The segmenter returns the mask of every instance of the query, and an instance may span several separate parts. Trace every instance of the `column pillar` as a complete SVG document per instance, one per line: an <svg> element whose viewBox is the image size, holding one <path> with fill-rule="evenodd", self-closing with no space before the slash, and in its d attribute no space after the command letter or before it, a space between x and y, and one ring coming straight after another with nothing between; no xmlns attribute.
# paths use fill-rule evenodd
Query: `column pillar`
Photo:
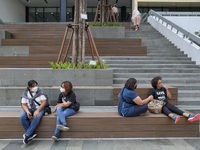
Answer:
<svg viewBox="0 0 200 150"><path fill-rule="evenodd" d="M138 0L131 0L132 2L132 9L133 11L135 7L136 8L138 9Z"/></svg>
<svg viewBox="0 0 200 150"><path fill-rule="evenodd" d="M66 22L67 6L67 0L60 0L60 22Z"/></svg>

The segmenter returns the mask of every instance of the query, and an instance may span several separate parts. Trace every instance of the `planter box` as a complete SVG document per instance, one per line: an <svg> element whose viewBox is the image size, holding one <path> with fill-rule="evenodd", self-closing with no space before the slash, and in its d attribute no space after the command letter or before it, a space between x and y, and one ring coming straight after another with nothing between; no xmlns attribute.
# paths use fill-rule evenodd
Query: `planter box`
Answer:
<svg viewBox="0 0 200 150"><path fill-rule="evenodd" d="M11 69L1 68L0 71L0 86L27 86L27 82L32 79L38 81L39 85L44 86L59 86L62 82L67 80L71 82L75 86L112 86L113 84L113 70L111 69L55 69L55 70L47 68L29 68L25 69L23 68L15 68Z"/></svg>
<svg viewBox="0 0 200 150"><path fill-rule="evenodd" d="M60 69L56 70L43 68L24 69L20 68L12 69L8 69L2 68L4 69L0 69L0 96L1 94L0 101L0 106L20 106L20 99L22 92L26 89L28 81L32 79L36 80L41 88L44 89L48 96L52 106L56 104L59 93L60 86L62 82L67 80L73 83L74 89L75 94L76 92L77 99L81 104L83 106L104 106L110 106L114 104L113 87L113 69L78 69L80 70L72 69L64 69L66 70Z"/></svg>
<svg viewBox="0 0 200 150"><path fill-rule="evenodd" d="M104 27L94 26L90 26L91 31L94 38L125 38L125 27L119 26L121 27Z"/></svg>

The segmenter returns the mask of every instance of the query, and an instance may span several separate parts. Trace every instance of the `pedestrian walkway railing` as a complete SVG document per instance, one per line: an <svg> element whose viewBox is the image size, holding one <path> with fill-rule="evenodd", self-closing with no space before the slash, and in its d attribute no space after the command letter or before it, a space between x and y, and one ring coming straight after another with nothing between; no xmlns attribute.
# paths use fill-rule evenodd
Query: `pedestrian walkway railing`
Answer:
<svg viewBox="0 0 200 150"><path fill-rule="evenodd" d="M197 47L200 48L200 38L193 34L182 28L176 24L163 17L162 15L168 14L169 15L178 15L178 13L172 12L173 13L165 12L161 12L163 13L159 12L159 13L152 10L149 11L149 16L152 16L153 17L163 25L167 28L174 32L178 35L184 39L188 41L192 44L196 44ZM194 13L190 12L192 13L187 12L189 13L179 13L179 15L194 15ZM200 13L196 13L196 15L200 15Z"/></svg>
<svg viewBox="0 0 200 150"><path fill-rule="evenodd" d="M200 65L200 59L199 61L200 55L200 38L197 36L189 32L178 25L167 19L157 12L150 10L149 13L148 22L158 30L178 47L187 54L188 54L188 56L192 58L193 61L196 61L196 64ZM194 13L189 13L180 13L180 15L182 14L187 15L194 15ZM171 15L178 15L178 13L171 13ZM167 14L169 12L164 12L166 13L161 13L163 14ZM196 15L200 15L200 13L196 13ZM169 32L170 30L171 32L171 33ZM186 44L181 44L184 43Z"/></svg>
<svg viewBox="0 0 200 150"><path fill-rule="evenodd" d="M167 12L161 12L157 11L157 13L163 16L200 16L200 12L173 12L169 11L171 12L165 11Z"/></svg>

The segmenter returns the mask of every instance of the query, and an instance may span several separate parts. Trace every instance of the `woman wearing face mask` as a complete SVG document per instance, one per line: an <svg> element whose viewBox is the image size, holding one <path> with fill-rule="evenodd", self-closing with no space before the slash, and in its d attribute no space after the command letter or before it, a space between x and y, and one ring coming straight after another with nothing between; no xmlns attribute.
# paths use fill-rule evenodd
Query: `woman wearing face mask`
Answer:
<svg viewBox="0 0 200 150"><path fill-rule="evenodd" d="M44 114L44 107L46 106L47 100L46 94L44 93L42 89L38 88L38 84L35 80L31 80L28 82L28 86L27 88L23 93L21 97L21 105L23 110L21 116L20 115L20 120L22 125L25 130L25 134L23 134L23 143L26 144L35 137L36 137L36 129L38 126L40 121ZM39 104L41 105L38 105Z"/></svg>
<svg viewBox="0 0 200 150"><path fill-rule="evenodd" d="M142 113L145 113L147 110L148 109L147 104L153 97L151 96L143 100L142 100L134 90L137 88L137 80L135 78L131 78L127 80L124 87L121 90L119 95L118 104L118 111L121 116L126 117L132 117L137 116Z"/></svg>
<svg viewBox="0 0 200 150"><path fill-rule="evenodd" d="M57 112L57 115L56 128L52 137L52 138L54 141L58 141L58 138L60 134L60 131L68 131L69 129L68 124L67 126L66 118L75 114L79 109L79 104L76 100L76 96L72 89L73 89L71 82L67 81L63 81L61 85L60 92L58 99L58 103L54 108L53 112Z"/></svg>

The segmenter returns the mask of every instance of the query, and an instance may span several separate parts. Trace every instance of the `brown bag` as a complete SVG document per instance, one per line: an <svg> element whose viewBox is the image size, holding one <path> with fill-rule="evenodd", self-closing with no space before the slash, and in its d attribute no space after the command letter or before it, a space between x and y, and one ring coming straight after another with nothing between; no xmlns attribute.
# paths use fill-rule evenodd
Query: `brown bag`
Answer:
<svg viewBox="0 0 200 150"><path fill-rule="evenodd" d="M148 110L151 114L152 113L158 114L162 112L162 107L163 107L165 103L162 101L156 100L152 100L154 101L150 101L148 104Z"/></svg>

